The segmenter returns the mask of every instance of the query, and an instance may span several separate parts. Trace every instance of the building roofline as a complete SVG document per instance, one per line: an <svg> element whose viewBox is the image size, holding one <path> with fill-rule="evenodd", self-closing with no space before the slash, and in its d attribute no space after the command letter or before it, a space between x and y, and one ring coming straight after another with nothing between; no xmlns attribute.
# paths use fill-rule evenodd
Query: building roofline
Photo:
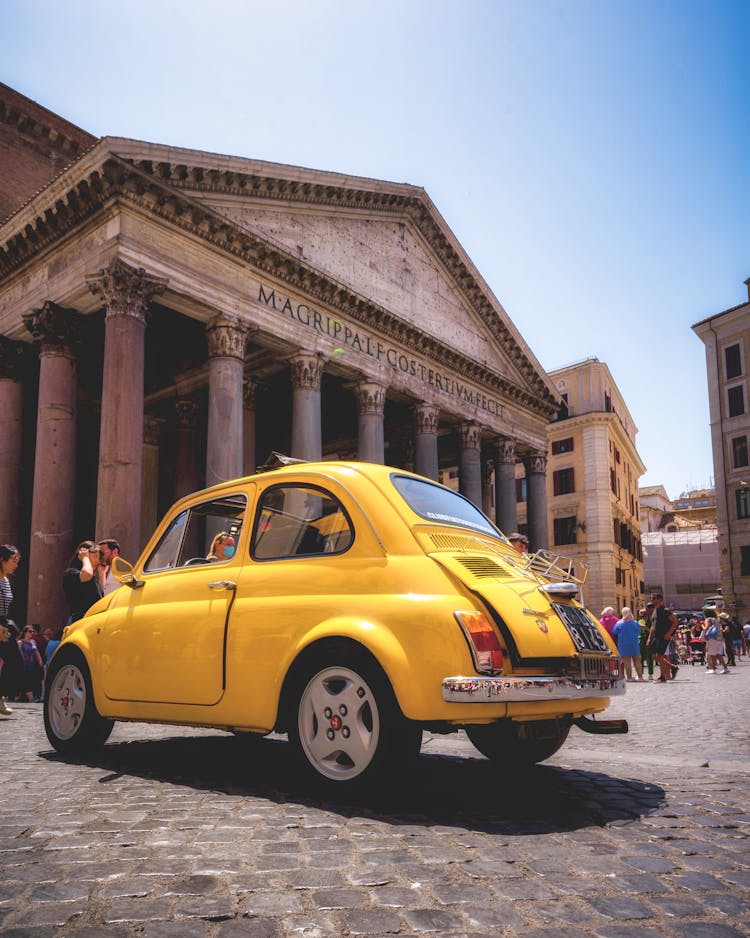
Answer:
<svg viewBox="0 0 750 938"><path fill-rule="evenodd" d="M750 306L750 302L746 300L741 303L720 312L711 315L695 323L690 327L694 330L697 330L697 327L708 325L714 320L726 315L736 312L744 307ZM747 284L750 280L748 277L748 281L745 281Z"/></svg>

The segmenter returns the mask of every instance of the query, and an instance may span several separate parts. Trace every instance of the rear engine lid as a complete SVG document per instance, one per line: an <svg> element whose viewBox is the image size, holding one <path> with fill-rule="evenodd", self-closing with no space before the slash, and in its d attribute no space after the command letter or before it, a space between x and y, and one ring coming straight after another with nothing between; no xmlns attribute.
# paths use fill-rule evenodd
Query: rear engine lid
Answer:
<svg viewBox="0 0 750 938"><path fill-rule="evenodd" d="M512 558L506 563L500 553L481 553L475 550L458 553L437 551L429 553L431 557L484 602L499 616L509 632L519 658L566 658L582 654L609 655L613 653L597 624L583 608L570 601L553 601L553 596L540 588L539 579L517 567Z"/></svg>

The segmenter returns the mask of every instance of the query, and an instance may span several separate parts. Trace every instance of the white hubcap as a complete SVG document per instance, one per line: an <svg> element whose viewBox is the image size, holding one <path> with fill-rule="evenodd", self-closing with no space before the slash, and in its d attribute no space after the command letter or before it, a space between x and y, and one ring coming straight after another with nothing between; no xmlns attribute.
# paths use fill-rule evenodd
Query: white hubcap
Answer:
<svg viewBox="0 0 750 938"><path fill-rule="evenodd" d="M356 777L370 765L376 751L380 734L379 714L375 696L368 684L356 672L344 667L325 669L314 676L307 685L301 697L298 716L298 725L300 741L307 758L317 771L326 778L344 781Z"/></svg>
<svg viewBox="0 0 750 938"><path fill-rule="evenodd" d="M75 665L67 665L62 668L55 677L48 692L48 713L50 725L55 735L62 740L69 740L76 734L83 719L86 703L86 688L82 673Z"/></svg>

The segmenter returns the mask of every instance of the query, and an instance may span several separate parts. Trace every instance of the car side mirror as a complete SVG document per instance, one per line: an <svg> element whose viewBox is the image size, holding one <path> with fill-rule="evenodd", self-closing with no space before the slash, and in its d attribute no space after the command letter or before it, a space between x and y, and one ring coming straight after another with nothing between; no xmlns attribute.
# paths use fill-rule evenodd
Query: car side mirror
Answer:
<svg viewBox="0 0 750 938"><path fill-rule="evenodd" d="M140 588L145 585L145 581L137 579L133 572L133 565L120 556L117 556L112 559L111 570L115 578L122 584L134 589Z"/></svg>

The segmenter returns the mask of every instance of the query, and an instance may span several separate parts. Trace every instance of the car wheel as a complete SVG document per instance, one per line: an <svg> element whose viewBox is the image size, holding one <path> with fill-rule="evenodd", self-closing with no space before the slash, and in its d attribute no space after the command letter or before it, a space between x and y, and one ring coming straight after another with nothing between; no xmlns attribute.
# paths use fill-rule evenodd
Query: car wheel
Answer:
<svg viewBox="0 0 750 938"><path fill-rule="evenodd" d="M303 671L295 693L295 708L289 729L289 736L297 758L307 773L317 780L340 788L364 786L382 774L409 766L417 756L421 742L421 728L407 720L400 711L389 683L378 667L364 656L347 655L336 664L318 658Z"/></svg>
<svg viewBox="0 0 750 938"><path fill-rule="evenodd" d="M96 710L89 668L81 652L74 648L64 647L54 655L45 683L44 718L45 731L50 742L57 751L68 754L83 754L102 746L112 731L115 722L102 717Z"/></svg>
<svg viewBox="0 0 750 938"><path fill-rule="evenodd" d="M505 719L492 724L467 726L466 733L475 748L493 762L533 764L546 760L559 750L568 737L570 726L567 722L555 720L533 721L521 723Z"/></svg>

